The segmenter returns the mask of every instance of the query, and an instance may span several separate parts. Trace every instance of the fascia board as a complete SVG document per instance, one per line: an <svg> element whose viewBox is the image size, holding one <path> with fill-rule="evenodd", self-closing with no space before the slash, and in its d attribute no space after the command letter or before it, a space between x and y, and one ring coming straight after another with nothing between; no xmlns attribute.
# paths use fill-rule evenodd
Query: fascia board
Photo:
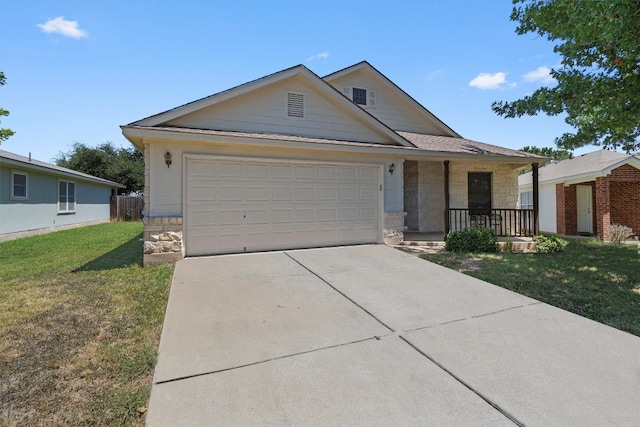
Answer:
<svg viewBox="0 0 640 427"><path fill-rule="evenodd" d="M432 151L423 151L413 147L394 146L371 144L361 146L356 143L347 145L306 141L286 141L274 139L227 135L217 135L212 133L190 132L184 129L176 130L162 128L162 129L130 127L122 127L130 139L136 139L151 138L156 139L204 142L215 142L266 146L270 147L308 149L327 151L371 153L400 156L408 160L416 160L437 159L446 160L450 159L476 161L480 158L487 162L513 163L523 165L530 163L530 159L525 159L518 157L482 155L467 155L463 153L440 152Z"/></svg>

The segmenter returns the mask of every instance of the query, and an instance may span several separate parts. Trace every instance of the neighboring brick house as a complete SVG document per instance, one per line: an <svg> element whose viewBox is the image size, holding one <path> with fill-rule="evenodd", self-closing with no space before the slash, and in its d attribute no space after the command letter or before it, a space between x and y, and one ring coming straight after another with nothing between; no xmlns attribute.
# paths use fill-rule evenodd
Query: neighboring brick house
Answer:
<svg viewBox="0 0 640 427"><path fill-rule="evenodd" d="M565 235L596 235L603 240L609 240L609 226L614 223L631 227L636 236L640 236L640 157L616 152L603 149L574 158L540 168L539 172L540 200L540 230ZM531 173L519 176L520 207L526 207L532 192L532 180Z"/></svg>

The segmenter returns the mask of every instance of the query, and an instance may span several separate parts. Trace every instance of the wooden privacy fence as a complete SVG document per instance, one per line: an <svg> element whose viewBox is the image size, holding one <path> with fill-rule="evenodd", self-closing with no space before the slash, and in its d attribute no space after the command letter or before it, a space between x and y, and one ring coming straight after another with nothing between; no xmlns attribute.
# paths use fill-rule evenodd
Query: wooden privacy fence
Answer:
<svg viewBox="0 0 640 427"><path fill-rule="evenodd" d="M120 195L116 196L112 196L110 202L110 215L111 221L138 221L142 219L142 214L144 207L144 200L143 196L129 196Z"/></svg>

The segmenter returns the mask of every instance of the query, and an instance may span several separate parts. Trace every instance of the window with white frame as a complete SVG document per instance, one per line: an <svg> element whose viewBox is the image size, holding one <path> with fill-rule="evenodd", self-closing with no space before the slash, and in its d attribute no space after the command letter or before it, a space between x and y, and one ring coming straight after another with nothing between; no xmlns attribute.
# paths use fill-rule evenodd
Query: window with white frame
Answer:
<svg viewBox="0 0 640 427"><path fill-rule="evenodd" d="M28 199L28 177L27 173L23 172L13 171L11 177L11 188L12 186L11 194L11 198L17 200L24 200Z"/></svg>
<svg viewBox="0 0 640 427"><path fill-rule="evenodd" d="M533 209L533 191L530 191L526 192L521 192L520 195L520 209Z"/></svg>
<svg viewBox="0 0 640 427"><path fill-rule="evenodd" d="M347 86L343 86L343 94L353 101L355 103L361 106L371 108L375 107L376 101L376 95L374 91L364 88L355 87Z"/></svg>
<svg viewBox="0 0 640 427"><path fill-rule="evenodd" d="M75 184L74 182L59 180L58 199L58 212L64 213L68 213L75 212Z"/></svg>

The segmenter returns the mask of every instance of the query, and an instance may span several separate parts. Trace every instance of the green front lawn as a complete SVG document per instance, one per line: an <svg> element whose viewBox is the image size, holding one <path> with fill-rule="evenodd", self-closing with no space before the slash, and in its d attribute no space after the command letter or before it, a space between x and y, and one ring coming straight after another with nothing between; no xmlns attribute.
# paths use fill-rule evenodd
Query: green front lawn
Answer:
<svg viewBox="0 0 640 427"><path fill-rule="evenodd" d="M619 246L603 243L593 239L568 239L568 244L561 253L549 254L522 254L508 253L486 254L457 254L449 253L420 255L425 259L558 307L627 332L640 336L640 248L636 244Z"/></svg>
<svg viewBox="0 0 640 427"><path fill-rule="evenodd" d="M149 393L173 266L165 265L142 268L142 222L132 223L111 223L63 231L0 243L0 425L142 425Z"/></svg>

